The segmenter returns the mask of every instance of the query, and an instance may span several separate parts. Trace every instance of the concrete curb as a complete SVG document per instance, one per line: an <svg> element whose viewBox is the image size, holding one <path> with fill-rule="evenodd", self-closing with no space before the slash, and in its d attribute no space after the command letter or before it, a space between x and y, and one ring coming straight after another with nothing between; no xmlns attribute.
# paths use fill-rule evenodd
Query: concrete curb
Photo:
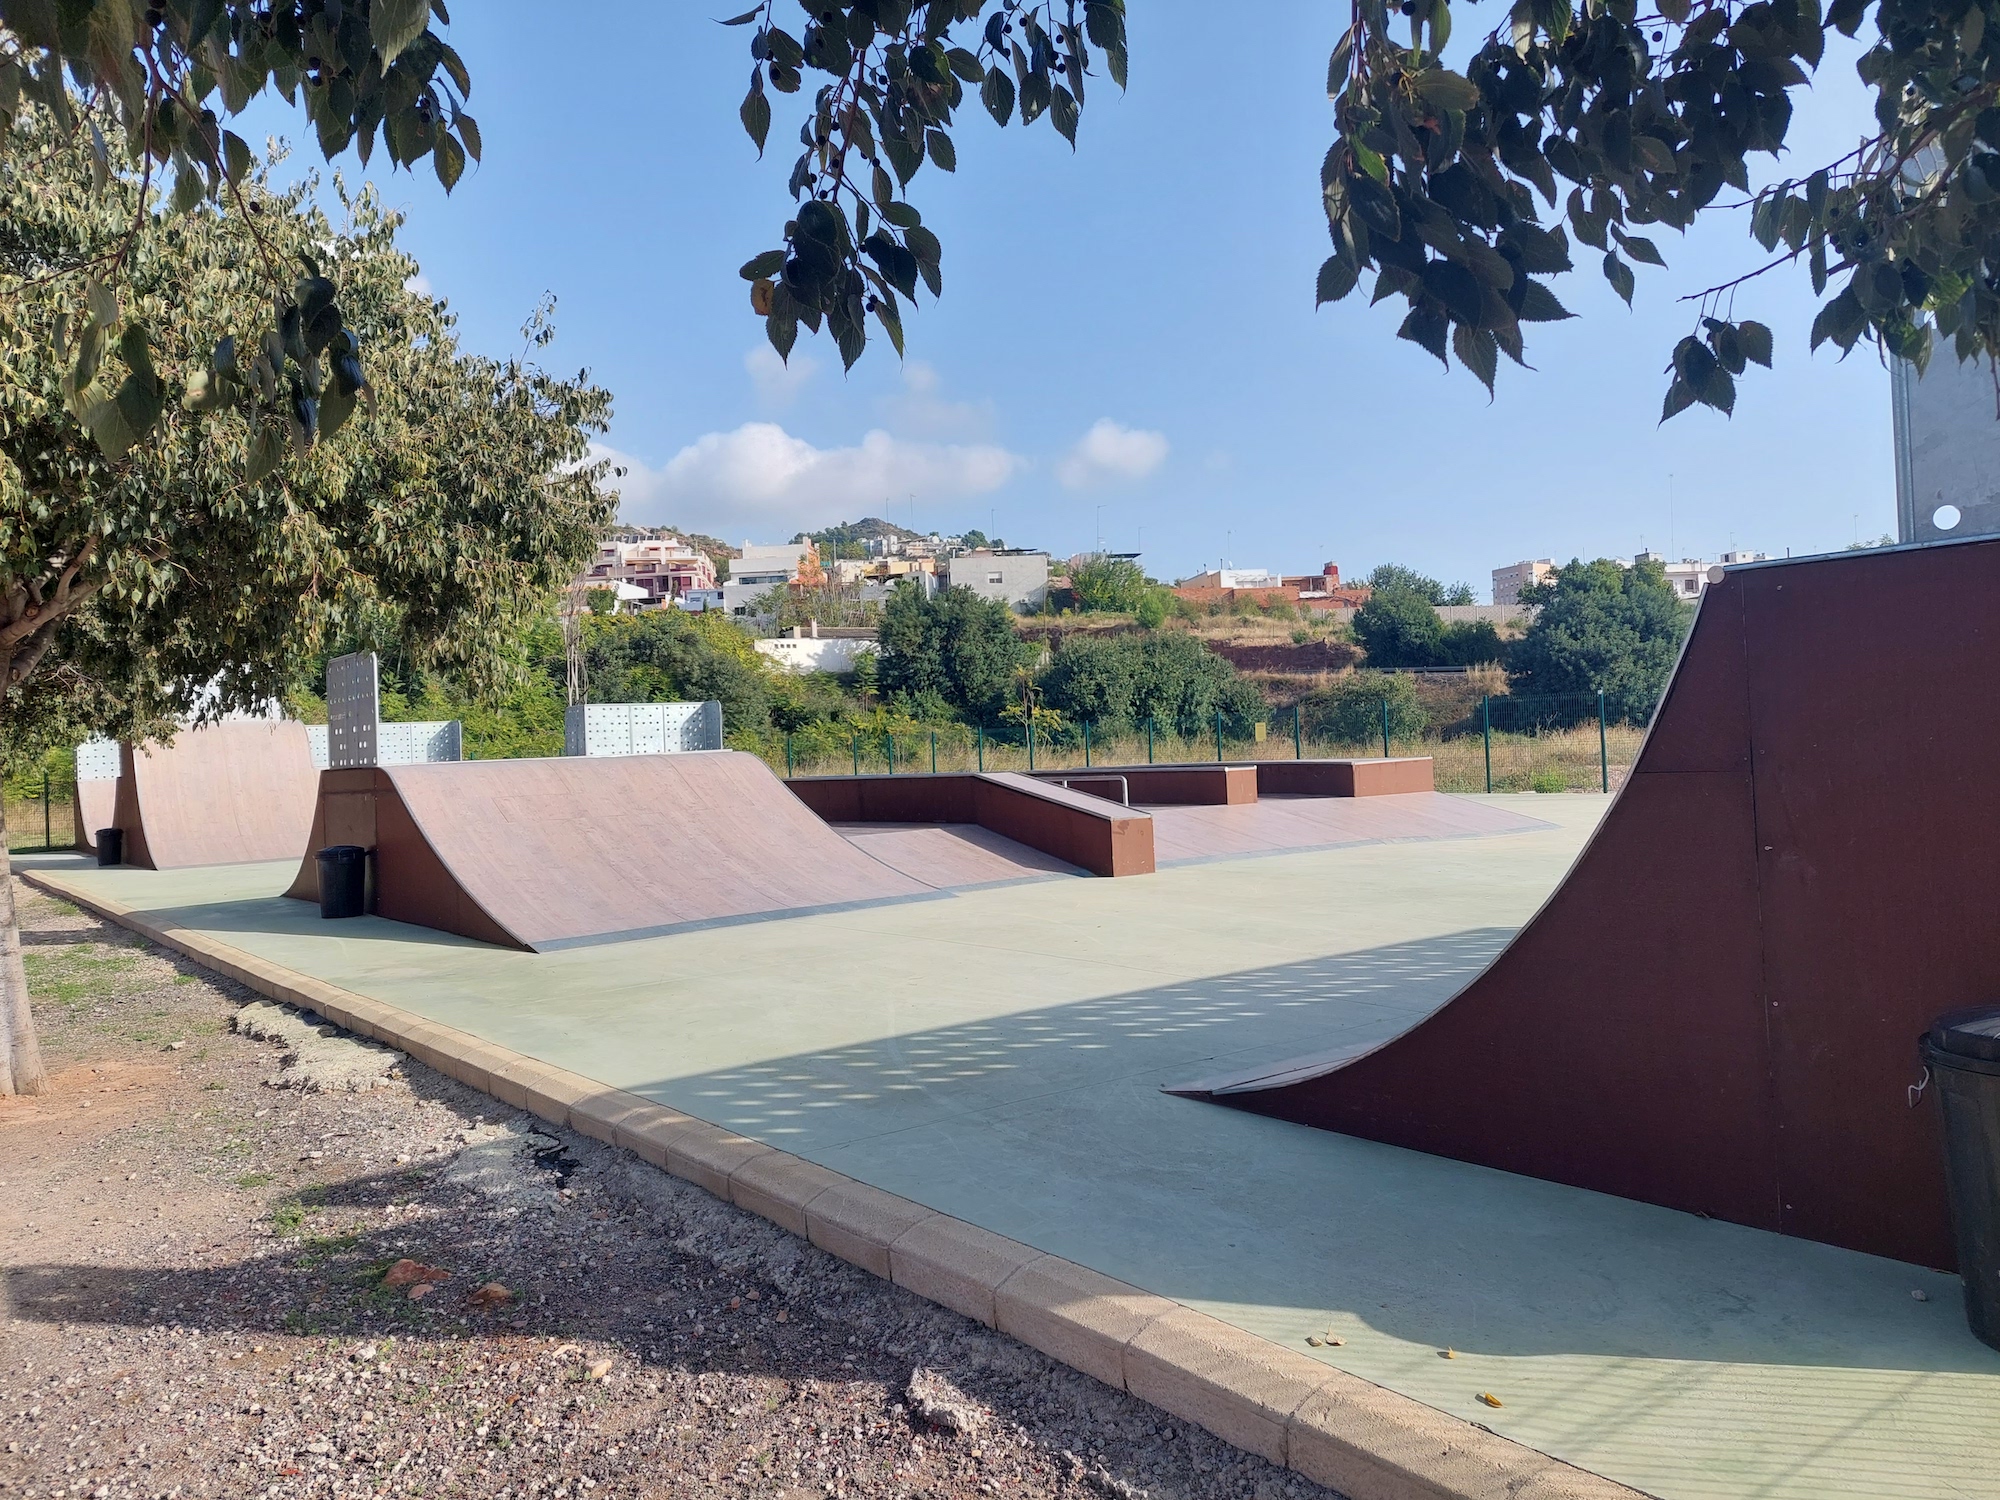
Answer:
<svg viewBox="0 0 2000 1500"><path fill-rule="evenodd" d="M78 905L255 990L390 1046L496 1099L629 1152L760 1216L865 1270L1026 1343L1051 1357L1355 1500L1644 1500L1641 1494L1192 1309L645 1099L284 968L198 933L166 925L39 870L19 872L26 884Z"/></svg>

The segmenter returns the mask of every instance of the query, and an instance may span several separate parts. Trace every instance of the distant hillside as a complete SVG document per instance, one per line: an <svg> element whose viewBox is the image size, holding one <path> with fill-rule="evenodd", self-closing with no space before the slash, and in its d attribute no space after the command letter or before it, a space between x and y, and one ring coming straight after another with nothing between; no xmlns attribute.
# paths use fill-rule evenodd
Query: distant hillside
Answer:
<svg viewBox="0 0 2000 1500"><path fill-rule="evenodd" d="M842 548L858 548L869 542L889 538L904 540L919 539L923 534L896 525L880 517L869 517L855 522L843 523L814 532L797 534L792 541L799 542L809 540L817 544L824 556L839 556Z"/></svg>

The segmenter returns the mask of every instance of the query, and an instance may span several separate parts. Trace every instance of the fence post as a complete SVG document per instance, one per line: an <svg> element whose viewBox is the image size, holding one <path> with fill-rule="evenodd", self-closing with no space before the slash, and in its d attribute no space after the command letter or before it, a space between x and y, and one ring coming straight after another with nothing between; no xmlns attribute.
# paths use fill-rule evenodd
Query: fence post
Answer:
<svg viewBox="0 0 2000 1500"><path fill-rule="evenodd" d="M1034 726L1030 712L1026 727L1026 741L1028 757L1028 769L1031 773L1035 768L1035 745Z"/></svg>
<svg viewBox="0 0 2000 1500"><path fill-rule="evenodd" d="M788 778L792 777L795 773L794 741L792 733L787 732L785 739L785 749L787 773Z"/></svg>
<svg viewBox="0 0 2000 1500"><path fill-rule="evenodd" d="M984 773L984 729L982 721L977 727L977 768L980 773Z"/></svg>
<svg viewBox="0 0 2000 1500"><path fill-rule="evenodd" d="M1605 696L1600 690L1598 694L1598 712L1600 732L1600 754L1601 790L1608 795L1608 744Z"/></svg>
<svg viewBox="0 0 2000 1500"><path fill-rule="evenodd" d="M1382 728L1383 758L1387 759L1390 755L1390 706L1386 696L1382 701Z"/></svg>
<svg viewBox="0 0 2000 1500"><path fill-rule="evenodd" d="M931 733L931 774L937 774L937 759L938 737L937 733L934 729Z"/></svg>
<svg viewBox="0 0 2000 1500"><path fill-rule="evenodd" d="M1222 711L1218 710L1215 717L1215 729L1216 757L1218 762L1223 761L1223 716Z"/></svg>
<svg viewBox="0 0 2000 1500"><path fill-rule="evenodd" d="M1149 716L1147 722L1147 763L1150 765L1154 763L1154 748L1155 720L1154 716Z"/></svg>
<svg viewBox="0 0 2000 1500"><path fill-rule="evenodd" d="M50 817L50 780L48 772L45 767L42 795L45 830L45 852L53 849Z"/></svg>
<svg viewBox="0 0 2000 1500"><path fill-rule="evenodd" d="M886 753L888 774L893 776L895 772L895 749L893 733L885 732Z"/></svg>
<svg viewBox="0 0 2000 1500"><path fill-rule="evenodd" d="M1090 768L1092 763L1091 740L1091 727L1089 722L1085 721L1082 725L1082 738L1085 769Z"/></svg>
<svg viewBox="0 0 2000 1500"><path fill-rule="evenodd" d="M1491 754L1490 694L1482 697L1482 730L1485 764L1485 792L1490 795L1492 791Z"/></svg>
<svg viewBox="0 0 2000 1500"><path fill-rule="evenodd" d="M852 744L853 766L854 775L859 775L859 737L858 732L853 738Z"/></svg>
<svg viewBox="0 0 2000 1500"><path fill-rule="evenodd" d="M1302 759L1302 706L1295 704L1294 717L1294 737L1295 760Z"/></svg>

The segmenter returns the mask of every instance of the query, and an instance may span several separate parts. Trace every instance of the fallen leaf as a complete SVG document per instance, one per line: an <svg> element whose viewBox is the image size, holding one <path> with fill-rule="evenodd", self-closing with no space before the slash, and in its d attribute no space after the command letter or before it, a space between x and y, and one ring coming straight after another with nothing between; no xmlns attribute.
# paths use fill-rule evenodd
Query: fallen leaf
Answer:
<svg viewBox="0 0 2000 1500"><path fill-rule="evenodd" d="M1454 1349L1448 1347L1440 1351L1440 1358L1451 1359L1456 1359L1456 1354Z"/></svg>
<svg viewBox="0 0 2000 1500"><path fill-rule="evenodd" d="M587 1378L591 1380L602 1380L608 1375L614 1365L614 1360L609 1358L602 1358L590 1364L587 1370Z"/></svg>
<svg viewBox="0 0 2000 1500"><path fill-rule="evenodd" d="M1324 1341L1318 1336L1307 1336L1306 1343L1312 1347L1323 1347Z"/></svg>
<svg viewBox="0 0 2000 1500"><path fill-rule="evenodd" d="M429 1266L407 1257L394 1262L383 1275L381 1284L386 1287L398 1288L420 1283L442 1282L449 1279L450 1273L443 1269Z"/></svg>
<svg viewBox="0 0 2000 1500"><path fill-rule="evenodd" d="M407 1293L408 1299L414 1301L420 1300L434 1291L436 1287L434 1283L426 1282L420 1282L410 1286Z"/></svg>
<svg viewBox="0 0 2000 1500"><path fill-rule="evenodd" d="M468 1296L467 1305L477 1308L489 1308L509 1304L514 1300L515 1294L501 1283L495 1281L484 1284Z"/></svg>
<svg viewBox="0 0 2000 1500"><path fill-rule="evenodd" d="M1490 1407L1499 1408L1503 1406L1503 1402L1496 1396L1487 1392L1483 1392L1478 1395L1478 1400Z"/></svg>

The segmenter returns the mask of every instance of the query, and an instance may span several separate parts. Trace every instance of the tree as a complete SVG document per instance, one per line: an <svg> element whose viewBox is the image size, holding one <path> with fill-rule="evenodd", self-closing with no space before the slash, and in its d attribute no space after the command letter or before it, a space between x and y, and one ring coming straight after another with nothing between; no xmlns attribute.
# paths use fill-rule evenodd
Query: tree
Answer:
<svg viewBox="0 0 2000 1500"><path fill-rule="evenodd" d="M1184 631L1149 633L1125 638L1136 643L1132 712L1136 722L1150 721L1185 738L1212 732L1217 714L1222 713L1227 733L1242 736L1268 715L1260 694L1252 684L1238 675L1233 665L1204 646L1200 640Z"/></svg>
<svg viewBox="0 0 2000 1500"><path fill-rule="evenodd" d="M1644 560L1628 568L1602 558L1594 562L1573 561L1536 586L1523 590L1523 600L1538 611L1525 636L1512 648L1509 683L1517 696L1576 695L1571 702L1552 705L1535 717L1550 723L1577 721L1595 714L1594 696L1602 691L1609 716L1641 726L1649 721L1665 687L1692 616L1692 608L1677 598L1658 560Z"/></svg>
<svg viewBox="0 0 2000 1500"><path fill-rule="evenodd" d="M1416 593L1432 606L1469 606L1475 602L1471 584L1460 582L1447 585L1437 579L1400 565L1386 563L1376 566L1364 581L1374 591L1398 590Z"/></svg>
<svg viewBox="0 0 2000 1500"><path fill-rule="evenodd" d="M1419 590L1405 586L1377 587L1352 618L1351 628L1372 667L1422 668L1440 664L1445 628L1436 608Z"/></svg>
<svg viewBox="0 0 2000 1500"><path fill-rule="evenodd" d="M1415 738L1427 726L1428 718L1411 677L1364 671L1347 674L1325 690L1309 694L1300 701L1301 729L1304 734L1350 744L1379 743L1383 732L1385 701L1390 735L1397 738Z"/></svg>
<svg viewBox="0 0 2000 1500"><path fill-rule="evenodd" d="M879 682L882 691L920 701L931 693L967 718L981 719L997 713L1009 697L1014 672L1032 659L1033 651L1016 635L1005 603L983 598L965 587L946 587L927 598L922 587L908 579L897 586L885 605L880 632Z"/></svg>
<svg viewBox="0 0 2000 1500"><path fill-rule="evenodd" d="M1572 239L1601 254L1602 274L1629 304L1635 293L1634 263L1665 266L1650 225L1685 230L1704 210L1749 208L1748 231L1770 260L1688 297L1699 324L1671 351L1662 421L1698 402L1731 413L1737 376L1775 357L1769 327L1734 315L1731 292L1754 278L1802 261L1822 304L1810 338L1848 352L1861 340L1924 366L1940 336L1959 359L2000 357L2000 286L1987 251L2000 235L2000 35L1989 36L1985 9L1949 1L1663 0L1653 15L1631 0L1515 0L1461 73L1441 61L1454 22L1450 0L1356 0L1328 64L1336 136L1321 166L1321 193L1333 249L1316 276L1316 305L1345 298L1368 276L1372 299L1402 298L1401 336L1494 389L1500 354L1525 366L1525 327L1570 317L1548 280L1572 269ZM870 310L902 350L896 290L911 298L918 275L939 295L941 245L898 193L926 159L953 170L952 115L969 85L1004 126L1018 98L1024 123L1046 113L1073 145L1085 78L1099 58L1122 88L1127 58L1122 0L1085 0L1083 25L1049 0L827 0L798 40L773 25L769 0L734 20L754 24L752 86L740 115L761 150L772 118L765 86L794 93L808 71L822 75L788 187L801 206L786 227L785 244L742 267L774 347L787 354L802 320L816 331L826 318L847 364L861 354ZM1872 17L1875 38L1857 68L1875 95L1873 130L1856 148L1752 194L1751 158L1785 151L1795 89L1809 86L1831 30L1853 38Z"/></svg>
<svg viewBox="0 0 2000 1500"><path fill-rule="evenodd" d="M159 341L144 315L115 312L120 287L161 220L207 202L244 218L256 248L248 253L269 311L208 329L208 343L229 339L264 366L255 378L220 351L196 411L236 408L254 416L245 433L251 477L291 440L302 449L314 443L322 409L366 389L359 338L338 301L342 288L308 255L306 280L299 280L295 249L257 235L257 158L216 112L236 116L271 89L303 109L329 162L353 144L367 166L379 128L392 168L430 160L447 193L482 149L477 123L463 108L472 83L462 59L428 27L433 13L448 26L443 0L358 0L327 6L247 0L7 0L0 8L0 142L34 116L34 130L89 150L100 182L131 175L145 207L91 245L89 256L45 265L42 273L73 282L86 277L89 305L115 311L71 326L79 337L54 339L79 394L91 386L107 325L121 322L138 360L117 390L77 409L110 459L151 435L167 403L142 350ZM154 190L170 167L175 175L170 197Z"/></svg>
<svg viewBox="0 0 2000 1500"><path fill-rule="evenodd" d="M993 545L984 532L977 529L971 529L962 534L961 540L968 550L985 550Z"/></svg>
<svg viewBox="0 0 2000 1500"><path fill-rule="evenodd" d="M1047 703L1070 722L1090 724L1095 731L1108 736L1129 731L1133 725L1133 703L1141 662L1136 637L1074 634L1064 641L1040 679Z"/></svg>
<svg viewBox="0 0 2000 1500"><path fill-rule="evenodd" d="M601 702L660 702L716 700L722 707L725 731L761 731L769 726L771 703L767 670L747 635L724 616L710 612L690 613L672 607L635 614L592 618L584 621L584 650L592 699Z"/></svg>
<svg viewBox="0 0 2000 1500"><path fill-rule="evenodd" d="M1071 589L1082 612L1136 613L1146 595L1149 582L1142 569L1132 559L1097 553L1070 570Z"/></svg>
<svg viewBox="0 0 2000 1500"><path fill-rule="evenodd" d="M521 359L498 362L461 353L444 305L407 287L418 266L394 244L399 221L369 190L345 202L351 222L338 228L308 204L306 189L273 195L259 174L243 177L259 223L198 205L131 241L122 296L101 287L86 299L52 269L100 258L144 213L142 173L106 169L90 143L36 109L14 123L15 147L0 163L0 759L12 766L89 730L142 738L190 715L256 706L284 694L297 665L365 610L387 608L415 659L478 685L505 681L502 645L589 557L617 502L598 490L606 466L588 460L589 435L605 429L610 397L584 380L560 381ZM165 401L147 440L109 458L86 419L99 400L121 401L132 382L201 394L217 376L216 330L250 339L266 314L266 249L299 267L309 258L341 277L347 323L371 345L373 400L317 412L320 441L246 474L239 457L268 431L260 408L239 405L211 412ZM0 1093L41 1087L10 894L0 900ZM76 342L115 347L125 371L77 384ZM105 142L112 161L124 160L116 132Z"/></svg>

